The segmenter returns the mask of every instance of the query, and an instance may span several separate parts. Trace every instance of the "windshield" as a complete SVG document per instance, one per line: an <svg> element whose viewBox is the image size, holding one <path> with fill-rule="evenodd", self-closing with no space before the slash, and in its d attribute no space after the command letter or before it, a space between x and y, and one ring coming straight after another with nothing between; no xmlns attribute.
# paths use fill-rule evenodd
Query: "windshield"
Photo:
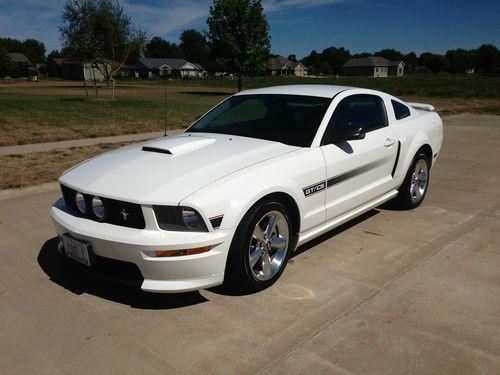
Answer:
<svg viewBox="0 0 500 375"><path fill-rule="evenodd" d="M231 97L208 113L189 128L186 132L198 132L217 133L242 136L279 142L289 145L303 147L309 147L312 142L331 100L327 98L293 95L241 95Z"/></svg>

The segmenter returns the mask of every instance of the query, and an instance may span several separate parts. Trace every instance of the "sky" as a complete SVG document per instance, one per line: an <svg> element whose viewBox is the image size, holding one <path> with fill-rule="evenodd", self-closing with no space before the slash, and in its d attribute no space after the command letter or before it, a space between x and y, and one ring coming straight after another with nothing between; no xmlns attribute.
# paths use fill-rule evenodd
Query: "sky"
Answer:
<svg viewBox="0 0 500 375"><path fill-rule="evenodd" d="M409 0L405 1L387 0L263 0L264 11L269 23L273 53L284 55L294 54L299 58L306 56L314 49L319 52L330 46L343 47L354 53L373 52L386 48L393 48L405 53L413 51L418 55L423 52L444 53L448 50L457 48L472 49L488 42L500 48L500 0ZM130 17L135 28L146 31L149 37L160 36L172 42L178 43L180 33L189 27L202 31L206 30L206 21L212 0L122 0L120 2ZM0 0L0 36L21 39L33 38L44 42L47 52L61 48L58 27L62 22L61 17L64 0Z"/></svg>

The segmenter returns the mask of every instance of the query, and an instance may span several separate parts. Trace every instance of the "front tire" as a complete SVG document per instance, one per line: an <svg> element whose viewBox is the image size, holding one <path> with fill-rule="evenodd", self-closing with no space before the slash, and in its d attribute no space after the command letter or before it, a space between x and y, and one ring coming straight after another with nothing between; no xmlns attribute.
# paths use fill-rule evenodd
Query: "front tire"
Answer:
<svg viewBox="0 0 500 375"><path fill-rule="evenodd" d="M430 164L426 155L420 152L415 155L413 160L402 184L398 190L399 192L395 200L397 207L401 209L412 209L418 207L423 201L427 193L430 177Z"/></svg>
<svg viewBox="0 0 500 375"><path fill-rule="evenodd" d="M256 292L271 286L283 273L295 241L290 218L287 208L281 203L273 200L265 200L252 207L243 218L237 228L230 247L225 274L225 285L232 288L249 292Z"/></svg>

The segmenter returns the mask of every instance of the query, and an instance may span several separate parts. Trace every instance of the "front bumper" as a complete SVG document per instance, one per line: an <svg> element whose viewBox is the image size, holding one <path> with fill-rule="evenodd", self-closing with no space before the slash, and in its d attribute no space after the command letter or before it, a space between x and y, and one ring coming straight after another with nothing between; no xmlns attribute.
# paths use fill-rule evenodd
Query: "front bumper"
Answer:
<svg viewBox="0 0 500 375"><path fill-rule="evenodd" d="M51 215L59 236L66 234L78 240L89 242L93 253L100 257L131 263L137 266L143 278L141 289L152 292L183 292L202 289L222 284L224 277L224 269L232 235L231 231L220 230L202 233L182 232L173 232L158 230L136 229L98 222L75 216L66 207L62 198L51 207ZM201 254L173 257L153 257L148 255L153 250L175 250L197 248L212 245L212 250Z"/></svg>

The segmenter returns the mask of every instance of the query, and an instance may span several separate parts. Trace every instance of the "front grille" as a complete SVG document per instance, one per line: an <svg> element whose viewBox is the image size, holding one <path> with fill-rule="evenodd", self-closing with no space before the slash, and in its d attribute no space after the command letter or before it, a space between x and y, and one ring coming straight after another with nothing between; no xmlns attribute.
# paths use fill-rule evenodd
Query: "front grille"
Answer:
<svg viewBox="0 0 500 375"><path fill-rule="evenodd" d="M61 188L64 200L67 207L72 210L75 216L83 217L87 219L131 228L142 229L146 227L141 205L117 200L105 198L101 197L106 213L103 220L98 219L93 212L91 203L93 195L83 194L86 204L86 214L82 214L78 209L75 200L76 191L66 186L61 185Z"/></svg>

